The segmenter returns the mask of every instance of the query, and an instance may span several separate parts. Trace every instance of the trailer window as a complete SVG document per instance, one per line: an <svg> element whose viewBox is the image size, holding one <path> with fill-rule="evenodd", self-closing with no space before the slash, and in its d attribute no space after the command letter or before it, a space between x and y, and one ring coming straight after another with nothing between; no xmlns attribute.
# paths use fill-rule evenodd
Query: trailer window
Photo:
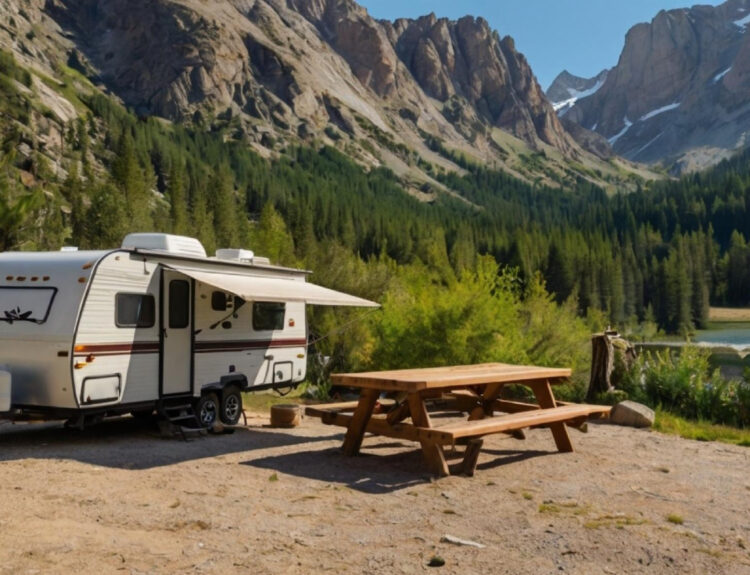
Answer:
<svg viewBox="0 0 750 575"><path fill-rule="evenodd" d="M155 300L153 295L147 294L140 294L118 293L116 296L116 325L123 328L130 327L145 328L155 326Z"/></svg>
<svg viewBox="0 0 750 575"><path fill-rule="evenodd" d="M231 309L238 310L245 304L245 300L239 296L228 294L222 291L213 291L211 297L211 303L213 311L226 311Z"/></svg>
<svg viewBox="0 0 750 575"><path fill-rule="evenodd" d="M188 327L190 320L190 285L188 281L182 280L172 280L169 285L169 327L175 329L182 329Z"/></svg>
<svg viewBox="0 0 750 575"><path fill-rule="evenodd" d="M268 331L281 330L284 328L285 308L285 303L267 302L255 302L253 305L253 315L252 313L253 329L256 331Z"/></svg>
<svg viewBox="0 0 750 575"><path fill-rule="evenodd" d="M227 311L227 302L228 298L226 293L221 291L212 291L211 301L212 309L215 311Z"/></svg>
<svg viewBox="0 0 750 575"><path fill-rule="evenodd" d="M57 288L11 287L2 286L0 290L0 321L10 324L18 322L26 322L38 324L42 324L46 322L57 291Z"/></svg>

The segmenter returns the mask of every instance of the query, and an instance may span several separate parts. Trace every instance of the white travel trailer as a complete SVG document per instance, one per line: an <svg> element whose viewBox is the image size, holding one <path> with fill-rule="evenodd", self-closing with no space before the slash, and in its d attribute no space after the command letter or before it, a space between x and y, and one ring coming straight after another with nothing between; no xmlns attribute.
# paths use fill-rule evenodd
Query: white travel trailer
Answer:
<svg viewBox="0 0 750 575"><path fill-rule="evenodd" d="M377 307L375 303L306 282L308 272L276 266L246 250L218 250L216 257L208 257L198 239L162 234L130 234L119 249L107 251L14 252L0 254L0 417L15 419L69 419L79 425L102 416L123 413L169 415L192 407L201 424L208 426L217 418L228 424L237 423L242 411L242 391L294 386L305 379L307 354L306 305Z"/></svg>

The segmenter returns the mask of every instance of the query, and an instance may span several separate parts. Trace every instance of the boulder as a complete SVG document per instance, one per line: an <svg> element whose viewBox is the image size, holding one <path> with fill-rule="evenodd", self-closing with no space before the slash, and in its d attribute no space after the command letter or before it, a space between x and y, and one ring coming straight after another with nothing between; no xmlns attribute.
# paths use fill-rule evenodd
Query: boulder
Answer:
<svg viewBox="0 0 750 575"><path fill-rule="evenodd" d="M655 420L655 412L647 406L633 401L628 400L616 404L612 409L610 415L610 422L617 425L641 428L651 427Z"/></svg>

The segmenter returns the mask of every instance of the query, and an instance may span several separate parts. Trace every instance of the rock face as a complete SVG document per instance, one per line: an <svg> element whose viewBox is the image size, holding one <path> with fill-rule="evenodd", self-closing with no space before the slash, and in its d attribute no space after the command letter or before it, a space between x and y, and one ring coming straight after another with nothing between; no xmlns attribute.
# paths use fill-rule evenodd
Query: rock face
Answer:
<svg viewBox="0 0 750 575"><path fill-rule="evenodd" d="M582 152L562 126L535 79L526 59L516 51L512 38L500 39L484 20L468 17L454 22L429 16L418 20L377 21L352 0L104 0L48 0L46 11L71 37L104 84L136 110L173 119L191 118L197 113L241 115L269 122L273 130L310 137L321 134L328 124L354 137L373 127L410 146L427 132L458 147L467 145L491 153L489 133L494 126L511 133L535 149L542 143L555 147L567 157Z"/></svg>
<svg viewBox="0 0 750 575"><path fill-rule="evenodd" d="M575 104L579 100L590 96L597 92L602 86L606 80L610 70L604 70L592 78L584 78L573 75L566 70L557 76L545 94L560 117L564 116Z"/></svg>
<svg viewBox="0 0 750 575"><path fill-rule="evenodd" d="M445 103L454 98L458 98L468 103L478 116L496 126L506 130L527 141L537 138L565 152L572 151L571 141L552 111L524 56L516 51L513 39L509 37L500 39L483 18L464 17L456 22L436 18L434 14L415 20L397 20L389 31L397 52L423 90L431 97Z"/></svg>
<svg viewBox="0 0 750 575"><path fill-rule="evenodd" d="M703 158L696 168L720 159L729 151L743 145L750 130L750 28L750 0L730 0L717 7L698 5L688 9L661 11L651 22L637 25L629 31L617 66L611 70L601 88L590 96L578 99L564 117L606 137L617 153L635 161L646 162L664 161L681 167L683 158Z"/></svg>
<svg viewBox="0 0 750 575"><path fill-rule="evenodd" d="M653 426L655 419L655 414L653 410L642 404L628 400L618 403L613 407L609 418L610 422L617 425L634 427L639 428L645 428Z"/></svg>

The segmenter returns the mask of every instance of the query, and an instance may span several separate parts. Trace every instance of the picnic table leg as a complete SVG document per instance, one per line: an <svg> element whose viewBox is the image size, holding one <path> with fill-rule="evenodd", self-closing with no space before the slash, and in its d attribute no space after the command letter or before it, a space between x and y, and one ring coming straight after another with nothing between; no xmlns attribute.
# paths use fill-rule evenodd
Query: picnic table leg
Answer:
<svg viewBox="0 0 750 575"><path fill-rule="evenodd" d="M342 449L345 455L351 456L358 455L366 429L379 395L378 390L365 388L361 390L359 401L349 424Z"/></svg>
<svg viewBox="0 0 750 575"><path fill-rule="evenodd" d="M421 441L422 450L426 461L432 472L440 477L444 477L450 474L448 466L441 446L433 442L427 441ZM424 401L417 393L409 394L408 400L412 419L414 425L420 427L431 427L430 419Z"/></svg>
<svg viewBox="0 0 750 575"><path fill-rule="evenodd" d="M542 409L555 408L556 404L549 381L535 383L532 388L539 405ZM553 423L549 425L551 430L557 447L560 452L573 452L574 450L572 443L569 437L565 423Z"/></svg>

